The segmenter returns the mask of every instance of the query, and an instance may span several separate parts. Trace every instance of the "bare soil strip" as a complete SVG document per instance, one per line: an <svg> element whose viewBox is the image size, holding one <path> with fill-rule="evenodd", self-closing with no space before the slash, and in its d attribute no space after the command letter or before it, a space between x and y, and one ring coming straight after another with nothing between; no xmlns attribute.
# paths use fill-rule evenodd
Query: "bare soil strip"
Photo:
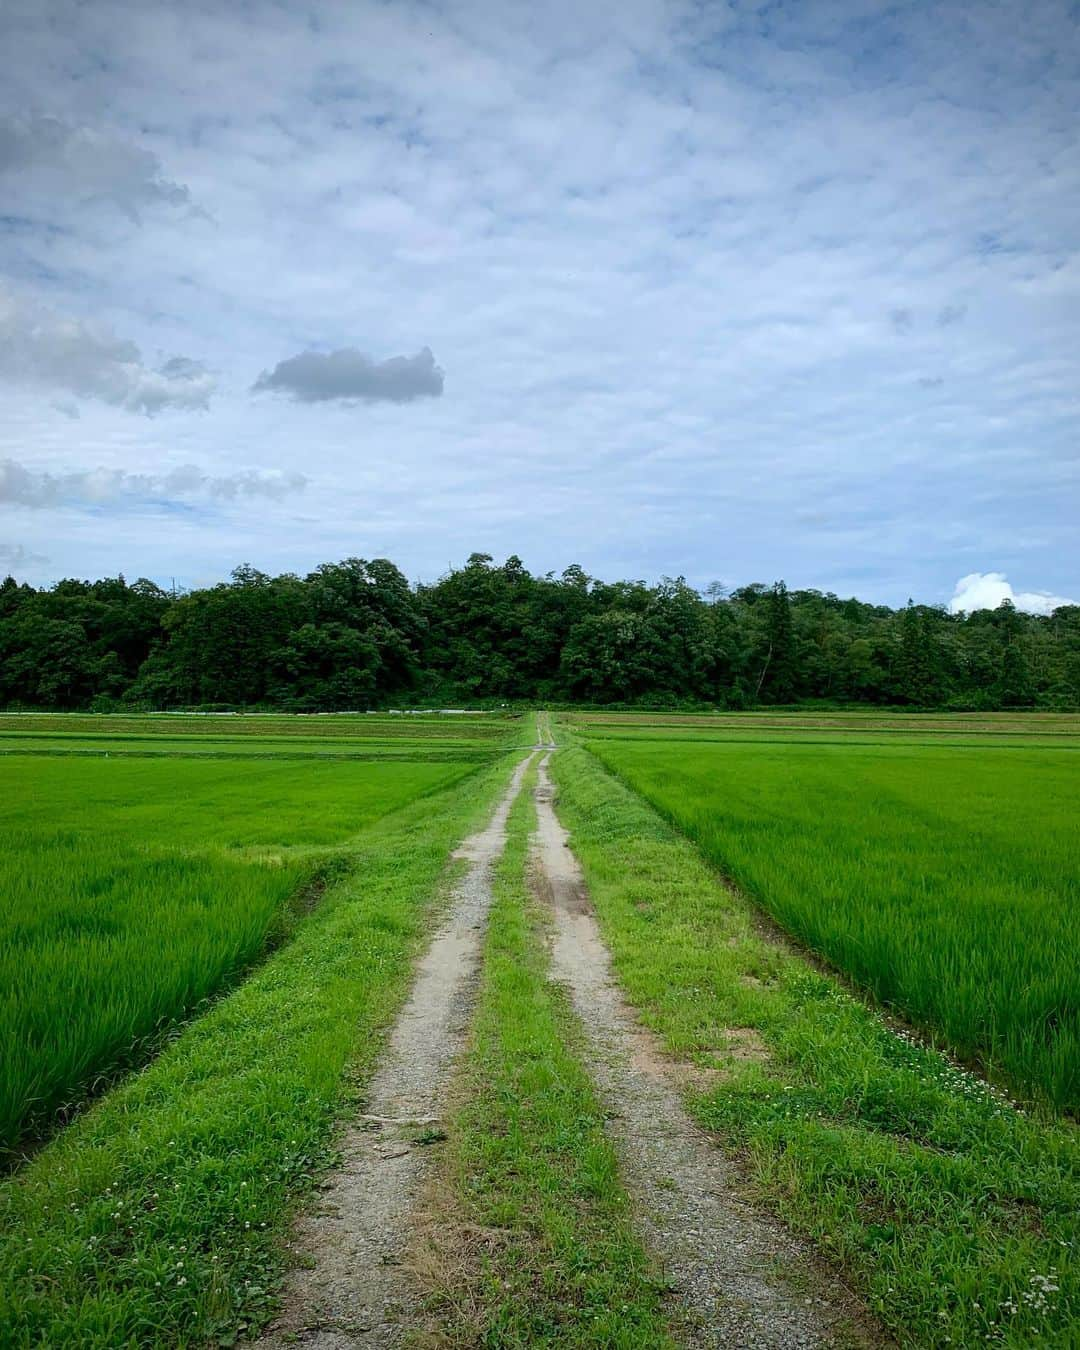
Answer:
<svg viewBox="0 0 1080 1350"><path fill-rule="evenodd" d="M470 865L453 892L449 914L420 963L411 994L393 1029L384 1057L367 1090L363 1109L340 1142L342 1165L328 1179L319 1206L298 1220L290 1246L300 1262L287 1279L282 1312L259 1344L265 1347L302 1346L330 1350L359 1346L397 1347L418 1322L421 1296L403 1265L427 1168L424 1145L435 1137L455 1059L462 1048L470 1015L485 921L492 899L491 872L505 845L507 818L532 757L531 753L519 764L487 827L466 840L454 855Z"/></svg>
<svg viewBox="0 0 1080 1350"><path fill-rule="evenodd" d="M810 1252L790 1234L749 1207L740 1197L740 1181L734 1164L686 1115L675 1081L678 1074L653 1035L640 1026L613 979L610 959L589 903L580 868L555 813L546 756L541 760L536 791L537 823L533 857L544 889L549 890L554 920L551 976L568 987L585 1035L588 1067L611 1117L609 1129L620 1155L621 1176L639 1212L642 1238L661 1265L686 1314L681 1338L691 1347L774 1347L778 1349L867 1344L869 1322L854 1297L815 1264Z"/></svg>

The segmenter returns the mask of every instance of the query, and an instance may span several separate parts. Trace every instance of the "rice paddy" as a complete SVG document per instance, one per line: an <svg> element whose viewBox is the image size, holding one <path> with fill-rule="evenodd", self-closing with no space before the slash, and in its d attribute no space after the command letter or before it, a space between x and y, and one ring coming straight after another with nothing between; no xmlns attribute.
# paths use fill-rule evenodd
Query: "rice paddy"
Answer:
<svg viewBox="0 0 1080 1350"><path fill-rule="evenodd" d="M121 1070L141 1061L177 1022L234 980L273 945L285 939L358 833L382 816L462 779L503 744L509 724L491 719L479 734L464 736L441 721L413 720L391 741L360 718L336 727L332 741L340 755L329 762L303 755L293 719L260 720L258 762L231 753L207 760L207 719L129 719L99 736L93 755L75 760L57 752L38 727L68 718L7 718L18 725L21 756L0 759L0 886L5 902L0 928L0 1040L6 1046L0 1081L0 1154L11 1151ZM150 759L126 755L134 738L152 742L161 752ZM191 746L180 733L194 724ZM267 733L284 726L279 740Z"/></svg>
<svg viewBox="0 0 1080 1350"><path fill-rule="evenodd" d="M1021 1094L1073 1113L1080 1109L1080 850L1080 719L1064 717L971 718L958 745L941 740L958 733L939 718L927 733L916 719L862 717L758 720L758 740L744 740L745 726L730 719L582 720L578 731L593 753L699 845L707 857L792 935L882 1002ZM1033 734L1054 736L1048 746L1029 740Z"/></svg>
<svg viewBox="0 0 1080 1350"><path fill-rule="evenodd" d="M697 1125L740 1161L750 1198L800 1233L901 1345L1072 1345L1080 1289L1072 1272L1080 1197L1074 1117L1080 1105L1079 718L1064 715L574 714L557 717L551 773L619 983L643 1022L662 1039ZM0 1184L0 1321L14 1346L234 1344L266 1325L278 1297L291 1213L334 1159L335 1124L356 1107L455 866L450 851L488 815L525 746L545 737L548 719L491 715L185 716L0 715L0 1044L0 1141L9 1174ZM564 990L548 983L543 917L527 883L529 809L521 802L510 820L470 1043L447 1128L438 1211L450 1234L499 1232L488 1256L458 1269L451 1249L429 1294L445 1343L538 1344L677 1344L662 1276L643 1247Z"/></svg>

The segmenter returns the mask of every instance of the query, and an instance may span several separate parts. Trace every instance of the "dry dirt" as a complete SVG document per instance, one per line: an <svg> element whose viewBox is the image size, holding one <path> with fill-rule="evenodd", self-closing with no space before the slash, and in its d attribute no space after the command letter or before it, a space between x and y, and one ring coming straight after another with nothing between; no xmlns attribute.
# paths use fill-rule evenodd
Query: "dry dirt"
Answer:
<svg viewBox="0 0 1080 1350"><path fill-rule="evenodd" d="M742 1184L735 1165L686 1114L677 1086L681 1074L653 1035L641 1027L612 978L610 958L597 926L579 867L555 812L546 756L541 761L536 793L538 817L533 859L550 899L553 919L552 978L568 987L585 1035L588 1067L609 1115L609 1131L619 1155L622 1179L638 1212L642 1240L661 1267L680 1306L681 1337L690 1347L770 1347L774 1350L883 1343L854 1297L814 1261L810 1252L788 1232L753 1209L741 1198ZM757 1054L763 1048L745 1028L730 1028L730 1045L736 1054Z"/></svg>
<svg viewBox="0 0 1080 1350"><path fill-rule="evenodd" d="M463 1045L472 1006L485 922L492 898L491 875L505 844L507 819L533 753L520 763L487 828L467 839L454 856L468 861L468 869L453 890L448 916L418 966L413 989L391 1033L385 1054L368 1088L363 1110L340 1139L341 1165L328 1179L319 1204L297 1222L290 1245L297 1262L286 1282L282 1311L260 1342L263 1347L304 1346L324 1350L399 1346L419 1320L420 1295L403 1263L427 1169L424 1142L436 1134L455 1060Z"/></svg>

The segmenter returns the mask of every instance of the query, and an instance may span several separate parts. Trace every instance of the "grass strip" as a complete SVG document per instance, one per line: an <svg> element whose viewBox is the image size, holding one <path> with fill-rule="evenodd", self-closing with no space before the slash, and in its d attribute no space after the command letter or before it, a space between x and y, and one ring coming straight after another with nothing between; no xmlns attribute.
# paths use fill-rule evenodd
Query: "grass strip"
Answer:
<svg viewBox="0 0 1080 1350"><path fill-rule="evenodd" d="M451 847L488 812L509 771L507 761L373 824L354 844L349 876L332 887L293 939L237 990L188 1027L157 1060L103 1099L0 1188L0 1321L5 1346L77 1345L81 1347L228 1345L267 1319L274 1304L290 1210L333 1158L333 1126L373 1067L387 1026L401 1003Z"/></svg>
<svg viewBox="0 0 1080 1350"><path fill-rule="evenodd" d="M629 1202L619 1182L614 1151L605 1134L603 1113L579 1056L580 1032L563 988L549 982L540 913L526 887L527 842L535 814L530 796L535 769L510 817L508 845L497 871L481 987L469 1049L456 1088L459 1102L436 1183L425 1263L440 1324L433 1344L468 1347L670 1347L662 1305L662 1289L633 1232Z"/></svg>
<svg viewBox="0 0 1080 1350"><path fill-rule="evenodd" d="M553 757L560 816L572 835L620 981L646 1023L662 1036L671 1052L697 1069L686 1103L697 1120L747 1157L748 1178L759 1195L845 1269L870 1305L905 1345L966 1347L977 1344L1073 1346L1080 1313L1080 1146L1073 1126L1024 1114L939 1054L891 1031L875 1013L797 955L761 937L749 902L725 887L694 846L581 748L570 748Z"/></svg>

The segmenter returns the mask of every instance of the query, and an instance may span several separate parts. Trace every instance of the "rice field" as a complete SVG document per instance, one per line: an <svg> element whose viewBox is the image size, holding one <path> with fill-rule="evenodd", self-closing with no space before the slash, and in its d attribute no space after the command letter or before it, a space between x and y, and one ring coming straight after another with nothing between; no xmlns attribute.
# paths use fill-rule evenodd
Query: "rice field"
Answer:
<svg viewBox="0 0 1080 1350"><path fill-rule="evenodd" d="M671 1058L690 1115L749 1181L747 1197L797 1231L900 1345L1072 1345L1080 1290L1070 1270L1080 1192L1074 1120L1080 1101L1078 937L1080 718L1063 715L576 714L555 720L557 801L624 994ZM353 1118L456 867L451 850L486 820L520 757L550 723L530 716L183 716L0 715L0 1042L6 1047L0 1074L0 1319L15 1346L236 1344L272 1318L289 1252L290 1216L335 1160L335 1125ZM548 930L527 843L533 810L520 801L511 815L473 1029L453 1112L420 1142L444 1145L444 1230L500 1235L466 1273L455 1250L433 1304L449 1342L466 1344L482 1322L494 1343L600 1344L665 1344L670 1296L644 1247L581 1050L583 1025L547 972Z"/></svg>
<svg viewBox="0 0 1080 1350"><path fill-rule="evenodd" d="M1075 1114L1080 1106L1080 874L1080 719L1060 715L957 719L851 716L802 718L792 715L769 718L577 718L574 730L597 758L699 845L706 857L791 934L880 1001L1023 1096Z"/></svg>
<svg viewBox="0 0 1080 1350"><path fill-rule="evenodd" d="M146 715L0 714L0 756L45 753L89 757L141 757L174 756L213 758L288 758L451 760L481 763L507 739L507 721L490 715L396 715L152 714Z"/></svg>
<svg viewBox="0 0 1080 1350"><path fill-rule="evenodd" d="M121 1071L144 1060L180 1020L235 980L298 924L357 836L373 822L465 777L503 748L511 725L491 719L473 732L430 717L395 723L393 739L363 718L331 726L322 718L320 746L336 746L336 756L306 752L293 718L260 719L257 733L240 732L219 756L207 756L205 746L221 744L220 733L206 731L207 719L79 719L8 717L1 735L19 742L19 754L0 758L0 894L0 1041L5 1047L0 1082L0 1155L11 1153ZM53 744L51 724L93 723L97 740L77 759ZM133 741L153 743L152 756L128 754ZM82 725L68 733L86 749Z"/></svg>

